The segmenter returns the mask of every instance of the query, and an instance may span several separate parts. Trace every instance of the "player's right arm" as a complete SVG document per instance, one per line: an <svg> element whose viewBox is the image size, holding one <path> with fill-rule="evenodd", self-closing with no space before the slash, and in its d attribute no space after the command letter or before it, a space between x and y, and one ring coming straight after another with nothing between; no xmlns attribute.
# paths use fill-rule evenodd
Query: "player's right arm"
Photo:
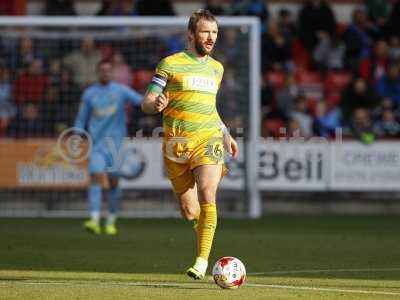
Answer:
<svg viewBox="0 0 400 300"><path fill-rule="evenodd" d="M142 104L142 108L143 112L150 114L154 114L158 113L162 111L167 107L169 102L169 98L168 93L163 93L166 87L171 73L171 69L164 59L158 65L155 73L150 84L149 85Z"/></svg>

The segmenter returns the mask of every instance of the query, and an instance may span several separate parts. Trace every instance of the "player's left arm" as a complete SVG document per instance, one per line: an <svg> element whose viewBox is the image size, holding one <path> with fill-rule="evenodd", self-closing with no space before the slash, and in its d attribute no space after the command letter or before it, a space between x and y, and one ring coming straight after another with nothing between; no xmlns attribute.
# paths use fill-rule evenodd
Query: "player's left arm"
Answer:
<svg viewBox="0 0 400 300"><path fill-rule="evenodd" d="M224 145L225 147L232 157L232 158L236 159L238 156L239 148L238 150L238 145L234 138L230 135L229 131L225 125L224 125L221 120L222 125L221 130L223 134Z"/></svg>

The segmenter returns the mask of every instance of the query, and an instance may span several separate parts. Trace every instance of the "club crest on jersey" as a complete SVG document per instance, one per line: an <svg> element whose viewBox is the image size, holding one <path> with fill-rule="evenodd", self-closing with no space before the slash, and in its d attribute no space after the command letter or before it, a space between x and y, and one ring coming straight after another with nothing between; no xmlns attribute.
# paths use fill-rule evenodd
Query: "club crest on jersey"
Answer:
<svg viewBox="0 0 400 300"><path fill-rule="evenodd" d="M187 76L183 77L183 86L184 90L189 90L207 92L211 93L216 94L218 89L218 84L216 80L212 78L205 77L199 76Z"/></svg>

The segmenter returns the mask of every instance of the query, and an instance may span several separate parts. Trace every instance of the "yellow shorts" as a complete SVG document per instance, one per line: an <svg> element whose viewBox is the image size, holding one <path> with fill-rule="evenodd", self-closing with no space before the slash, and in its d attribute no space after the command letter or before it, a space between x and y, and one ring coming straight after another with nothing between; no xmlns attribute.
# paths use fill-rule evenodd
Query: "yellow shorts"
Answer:
<svg viewBox="0 0 400 300"><path fill-rule="evenodd" d="M181 194L190 188L194 187L195 182L192 170L201 165L222 165L222 177L227 173L227 169L224 163L224 144L221 137L215 137L195 143L195 145L189 146L185 143L164 141L163 146L164 162L166 173L172 184L173 191L178 194Z"/></svg>

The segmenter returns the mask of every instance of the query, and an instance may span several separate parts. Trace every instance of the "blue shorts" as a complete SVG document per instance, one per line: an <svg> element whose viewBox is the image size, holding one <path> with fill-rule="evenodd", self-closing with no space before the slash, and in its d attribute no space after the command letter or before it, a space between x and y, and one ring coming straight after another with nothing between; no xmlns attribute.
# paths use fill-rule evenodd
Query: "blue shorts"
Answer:
<svg viewBox="0 0 400 300"><path fill-rule="evenodd" d="M145 156L143 152L135 147L128 148L128 150L121 154L123 156L115 158L107 151L103 151L99 149L93 150L89 158L89 174L107 173L111 176L118 177L123 177L129 179L134 179L140 177L143 173L147 165Z"/></svg>
<svg viewBox="0 0 400 300"><path fill-rule="evenodd" d="M113 165L113 158L111 154L103 151L94 150L90 155L89 160L89 173L92 174L105 173L109 173L112 175L117 175L118 172L115 169Z"/></svg>

